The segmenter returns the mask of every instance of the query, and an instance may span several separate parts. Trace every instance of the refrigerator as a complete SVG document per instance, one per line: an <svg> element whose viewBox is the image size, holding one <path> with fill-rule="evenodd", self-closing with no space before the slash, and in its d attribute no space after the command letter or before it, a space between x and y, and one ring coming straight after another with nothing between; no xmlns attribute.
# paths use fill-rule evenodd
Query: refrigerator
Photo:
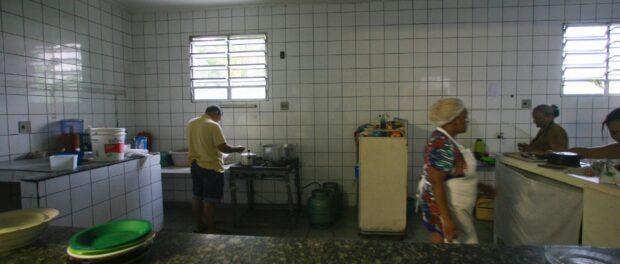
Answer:
<svg viewBox="0 0 620 264"><path fill-rule="evenodd" d="M406 235L407 172L408 165L407 137L359 137L359 191L358 219L360 234L399 235Z"/></svg>

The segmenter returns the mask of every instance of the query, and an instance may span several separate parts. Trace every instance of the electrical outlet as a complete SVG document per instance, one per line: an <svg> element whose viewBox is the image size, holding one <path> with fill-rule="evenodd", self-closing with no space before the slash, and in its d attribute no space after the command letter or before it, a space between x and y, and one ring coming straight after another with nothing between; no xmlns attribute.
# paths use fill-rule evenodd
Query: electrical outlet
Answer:
<svg viewBox="0 0 620 264"><path fill-rule="evenodd" d="M531 99L522 99L521 106L521 108L526 109L530 109L531 107Z"/></svg>
<svg viewBox="0 0 620 264"><path fill-rule="evenodd" d="M280 105L280 110L289 110L289 103L287 102L281 102Z"/></svg>
<svg viewBox="0 0 620 264"><path fill-rule="evenodd" d="M31 125L30 121L19 121L18 124L18 129L20 134L27 134L31 133Z"/></svg>

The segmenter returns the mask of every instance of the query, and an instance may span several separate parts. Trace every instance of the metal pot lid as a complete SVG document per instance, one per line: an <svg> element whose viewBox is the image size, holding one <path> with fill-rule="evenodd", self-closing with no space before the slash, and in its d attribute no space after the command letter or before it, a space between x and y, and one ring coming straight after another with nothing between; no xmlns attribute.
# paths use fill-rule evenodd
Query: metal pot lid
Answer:
<svg viewBox="0 0 620 264"><path fill-rule="evenodd" d="M551 154L555 155L564 156L578 156L578 154L573 152L552 152Z"/></svg>
<svg viewBox="0 0 620 264"><path fill-rule="evenodd" d="M256 156L256 153L249 152L249 150L246 152L241 153L241 156Z"/></svg>

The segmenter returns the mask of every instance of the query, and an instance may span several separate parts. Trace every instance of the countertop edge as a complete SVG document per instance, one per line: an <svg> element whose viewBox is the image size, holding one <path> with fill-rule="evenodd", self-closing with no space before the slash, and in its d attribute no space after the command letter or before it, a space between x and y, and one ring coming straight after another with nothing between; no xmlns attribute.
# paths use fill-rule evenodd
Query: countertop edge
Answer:
<svg viewBox="0 0 620 264"><path fill-rule="evenodd" d="M503 164L518 168L532 173L576 187L584 189L588 189L595 190L615 196L620 197L620 187L609 184L604 184L594 183L568 174L560 170L540 167L537 165L542 163L522 161L511 157L501 156L499 160Z"/></svg>

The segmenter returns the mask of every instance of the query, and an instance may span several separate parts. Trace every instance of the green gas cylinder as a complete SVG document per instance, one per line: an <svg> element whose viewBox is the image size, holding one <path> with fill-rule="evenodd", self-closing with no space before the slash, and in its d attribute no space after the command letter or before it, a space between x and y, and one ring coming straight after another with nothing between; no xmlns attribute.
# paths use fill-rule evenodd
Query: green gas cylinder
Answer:
<svg viewBox="0 0 620 264"><path fill-rule="evenodd" d="M325 190L329 193L330 197L330 203L332 206L332 214L335 221L340 215L341 210L342 212L342 193L340 189L338 184L334 182L325 182L322 186L324 190Z"/></svg>
<svg viewBox="0 0 620 264"><path fill-rule="evenodd" d="M312 196L308 200L307 206L308 210L309 224L317 226L326 226L332 224L333 214L332 206L330 203L330 197L329 192L323 189L317 189L312 191Z"/></svg>

